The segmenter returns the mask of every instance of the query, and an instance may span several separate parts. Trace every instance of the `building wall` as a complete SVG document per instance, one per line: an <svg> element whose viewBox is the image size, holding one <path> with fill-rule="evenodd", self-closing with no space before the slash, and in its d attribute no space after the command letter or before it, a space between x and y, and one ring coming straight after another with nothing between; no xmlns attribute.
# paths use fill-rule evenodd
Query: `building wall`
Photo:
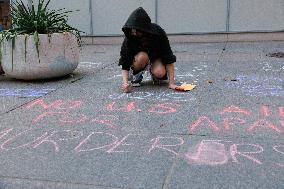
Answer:
<svg viewBox="0 0 284 189"><path fill-rule="evenodd" d="M86 36L101 36L122 35L121 28L133 10L141 6L147 11L153 22L157 23L163 27L168 34L195 33L226 33L235 32L264 31L284 31L284 0L67 0L52 0L51 8L56 9L64 7L70 10L75 10L79 9L81 11L70 14L70 24L85 32ZM24 0L30 3L32 0Z"/></svg>
<svg viewBox="0 0 284 189"><path fill-rule="evenodd" d="M158 23L162 25L165 30L169 33L180 33L195 32L199 33L214 32L226 32L227 12L227 0L175 0L173 4L173 0L162 0L158 2Z"/></svg>
<svg viewBox="0 0 284 189"><path fill-rule="evenodd" d="M246 31L273 30L271 31L280 30L284 30L284 0L231 0L230 19L230 31Z"/></svg>

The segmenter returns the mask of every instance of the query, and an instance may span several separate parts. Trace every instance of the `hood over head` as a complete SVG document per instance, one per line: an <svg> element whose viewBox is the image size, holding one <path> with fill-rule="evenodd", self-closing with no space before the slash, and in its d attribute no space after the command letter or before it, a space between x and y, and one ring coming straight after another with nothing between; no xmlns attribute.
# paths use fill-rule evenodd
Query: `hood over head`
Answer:
<svg viewBox="0 0 284 189"><path fill-rule="evenodd" d="M140 7L138 8L132 12L122 29L122 30L128 38L129 37L131 32L131 29L136 29L146 33L151 34L158 35L158 34L152 24L149 16L145 10L141 7Z"/></svg>

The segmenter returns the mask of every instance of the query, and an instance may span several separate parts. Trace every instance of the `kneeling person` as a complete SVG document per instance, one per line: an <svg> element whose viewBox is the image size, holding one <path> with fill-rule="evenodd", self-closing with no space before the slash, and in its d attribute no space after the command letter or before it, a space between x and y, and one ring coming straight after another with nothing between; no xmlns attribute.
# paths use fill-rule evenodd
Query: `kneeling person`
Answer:
<svg viewBox="0 0 284 189"><path fill-rule="evenodd" d="M132 81L131 82L133 86L139 86L143 78L143 74L146 68L146 67L150 66L150 71L154 82L162 80L169 80L169 88L174 89L177 87L174 80L174 64L176 61L176 57L173 53L170 46L168 38L165 32L159 25L152 23L150 18L144 9L140 7L133 12L129 17L125 25L123 26L122 30L125 34L125 38L122 45L120 55L119 65L122 66L122 74L123 80L122 89L125 93L130 91L130 85L128 84L129 76L129 70L133 73Z"/></svg>

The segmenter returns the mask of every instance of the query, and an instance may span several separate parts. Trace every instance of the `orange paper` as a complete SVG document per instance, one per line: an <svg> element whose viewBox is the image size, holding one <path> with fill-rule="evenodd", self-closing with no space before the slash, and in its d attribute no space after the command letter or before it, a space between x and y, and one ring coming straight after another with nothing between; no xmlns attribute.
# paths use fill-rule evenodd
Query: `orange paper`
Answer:
<svg viewBox="0 0 284 189"><path fill-rule="evenodd" d="M193 90L196 86L196 85L184 83L180 86L176 87L176 90L181 91L188 91Z"/></svg>

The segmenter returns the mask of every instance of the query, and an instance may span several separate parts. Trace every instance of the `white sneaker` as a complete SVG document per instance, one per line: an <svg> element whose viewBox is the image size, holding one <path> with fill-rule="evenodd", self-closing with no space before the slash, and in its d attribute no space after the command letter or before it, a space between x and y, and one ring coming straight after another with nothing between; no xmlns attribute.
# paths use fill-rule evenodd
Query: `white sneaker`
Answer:
<svg viewBox="0 0 284 189"><path fill-rule="evenodd" d="M143 79L144 70L142 71L141 71L135 75L134 74L131 82L133 87L140 87L141 85L141 83Z"/></svg>

